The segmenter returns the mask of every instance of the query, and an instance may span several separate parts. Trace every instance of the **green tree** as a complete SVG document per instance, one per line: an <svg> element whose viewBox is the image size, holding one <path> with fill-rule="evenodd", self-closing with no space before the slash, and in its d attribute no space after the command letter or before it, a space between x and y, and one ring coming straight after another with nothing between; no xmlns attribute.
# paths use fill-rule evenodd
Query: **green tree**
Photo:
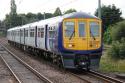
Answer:
<svg viewBox="0 0 125 83"><path fill-rule="evenodd" d="M10 2L11 6L10 8L11 10L9 15L6 15L6 17L4 21L6 25L7 28L14 27L19 25L18 20L18 16L16 11L17 7L16 8L15 0L11 0L11 4Z"/></svg>
<svg viewBox="0 0 125 83"><path fill-rule="evenodd" d="M26 16L26 17L28 21L28 23L29 23L33 22L38 21L37 16L37 15L32 13L28 13Z"/></svg>
<svg viewBox="0 0 125 83"><path fill-rule="evenodd" d="M44 18L44 17L41 13L37 13L37 15L36 15L38 20L40 20Z"/></svg>
<svg viewBox="0 0 125 83"><path fill-rule="evenodd" d="M45 13L45 19L53 17L53 14L51 13Z"/></svg>
<svg viewBox="0 0 125 83"><path fill-rule="evenodd" d="M122 16L121 18L122 13L120 9L118 8L113 4L114 5L105 6L104 4L101 8L101 15L102 13L101 17L104 31L111 25L116 23L122 20ZM98 8L95 13L96 16L98 16Z"/></svg>
<svg viewBox="0 0 125 83"><path fill-rule="evenodd" d="M116 24L112 27L111 34L113 42L114 41L119 41L123 38L125 38L125 21L121 21L123 22L120 22Z"/></svg>
<svg viewBox="0 0 125 83"><path fill-rule="evenodd" d="M57 7L53 15L54 16L58 16L62 15L62 13L59 7Z"/></svg>
<svg viewBox="0 0 125 83"><path fill-rule="evenodd" d="M108 53L112 58L119 59L125 59L125 48L124 50L125 46L125 21L121 21L123 22L120 22L116 24L113 26L112 26L110 34L113 42L112 45L113 46L109 49Z"/></svg>
<svg viewBox="0 0 125 83"><path fill-rule="evenodd" d="M29 23L27 17L26 19L26 15L24 14L18 14L18 18L20 25L23 25Z"/></svg>
<svg viewBox="0 0 125 83"><path fill-rule="evenodd" d="M13 15L17 14L16 10L17 8L15 2L15 0L11 0L11 10L10 14Z"/></svg>
<svg viewBox="0 0 125 83"><path fill-rule="evenodd" d="M113 43L112 42L111 32L112 26L111 26L105 31L104 36L103 38L105 43L109 44Z"/></svg>
<svg viewBox="0 0 125 83"><path fill-rule="evenodd" d="M4 20L7 28L9 28L13 27L18 26L19 22L18 24L18 18L17 14L13 15L6 15L6 19Z"/></svg>
<svg viewBox="0 0 125 83"><path fill-rule="evenodd" d="M113 41L111 48L108 50L108 54L111 58L119 60L120 59L125 59L125 48L124 50L125 46L125 38L123 38L119 41Z"/></svg>
<svg viewBox="0 0 125 83"><path fill-rule="evenodd" d="M65 10L64 14L72 13L73 12L78 12L74 9L70 9L66 11Z"/></svg>

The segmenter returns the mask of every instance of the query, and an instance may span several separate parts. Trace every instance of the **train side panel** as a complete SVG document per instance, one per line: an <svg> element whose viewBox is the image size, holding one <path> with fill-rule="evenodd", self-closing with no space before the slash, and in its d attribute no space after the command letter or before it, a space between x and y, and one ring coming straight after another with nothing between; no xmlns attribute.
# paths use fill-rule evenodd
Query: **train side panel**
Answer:
<svg viewBox="0 0 125 83"><path fill-rule="evenodd" d="M46 32L47 36L47 48L49 51L54 52L56 51L57 53L57 42L58 38L57 40L58 36L57 38L58 34L57 35L59 26L57 25L60 23L56 23L54 24L49 24L47 28L47 34Z"/></svg>
<svg viewBox="0 0 125 83"><path fill-rule="evenodd" d="M45 26L43 25L39 26L37 26L37 47L45 50L45 33L46 35L45 30Z"/></svg>
<svg viewBox="0 0 125 83"><path fill-rule="evenodd" d="M27 45L35 47L35 27L31 27L27 30L29 30L29 35L27 43L29 43Z"/></svg>
<svg viewBox="0 0 125 83"><path fill-rule="evenodd" d="M20 43L23 44L24 44L24 29L20 29Z"/></svg>

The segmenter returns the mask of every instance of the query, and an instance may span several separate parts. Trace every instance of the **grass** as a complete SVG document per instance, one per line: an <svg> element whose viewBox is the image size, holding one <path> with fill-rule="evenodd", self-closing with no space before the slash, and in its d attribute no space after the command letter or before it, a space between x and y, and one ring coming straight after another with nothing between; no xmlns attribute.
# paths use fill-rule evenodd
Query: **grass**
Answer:
<svg viewBox="0 0 125 83"><path fill-rule="evenodd" d="M5 36L5 33L0 31L0 35L1 37Z"/></svg>
<svg viewBox="0 0 125 83"><path fill-rule="evenodd" d="M107 56L107 51L110 47L111 46L107 46L103 47L106 49L103 51L103 54L101 58L100 64L100 68L99 69L104 72L116 72L125 73L125 60L114 60L111 58L109 58L108 54Z"/></svg>

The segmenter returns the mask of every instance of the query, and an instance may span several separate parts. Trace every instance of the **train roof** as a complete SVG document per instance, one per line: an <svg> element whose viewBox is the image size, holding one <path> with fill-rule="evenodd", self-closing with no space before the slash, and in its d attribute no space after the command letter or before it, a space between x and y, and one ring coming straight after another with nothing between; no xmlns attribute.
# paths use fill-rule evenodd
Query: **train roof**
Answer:
<svg viewBox="0 0 125 83"><path fill-rule="evenodd" d="M64 15L64 18L87 18L100 19L97 17L83 12L75 12L70 14Z"/></svg>
<svg viewBox="0 0 125 83"><path fill-rule="evenodd" d="M19 27L21 26L16 26L18 27L11 28L6 31L11 31L17 29L21 28Z"/></svg>
<svg viewBox="0 0 125 83"><path fill-rule="evenodd" d="M82 12L76 12L68 14L67 14L60 16L50 18L43 20L38 21L33 23L30 23L22 26L18 26L7 30L9 31L13 30L18 29L26 28L30 26L39 26L47 24L53 24L57 22L61 22L63 19L70 18L86 18L99 19L98 17L92 15Z"/></svg>

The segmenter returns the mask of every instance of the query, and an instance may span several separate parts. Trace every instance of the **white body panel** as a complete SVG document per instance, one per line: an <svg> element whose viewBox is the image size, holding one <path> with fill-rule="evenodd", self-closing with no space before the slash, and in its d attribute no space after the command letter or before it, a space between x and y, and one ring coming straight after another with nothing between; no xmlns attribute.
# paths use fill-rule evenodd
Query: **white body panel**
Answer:
<svg viewBox="0 0 125 83"><path fill-rule="evenodd" d="M16 36L16 42L19 43L20 43L20 36L19 32ZM20 30L17 30L18 33Z"/></svg>
<svg viewBox="0 0 125 83"><path fill-rule="evenodd" d="M8 36L8 40L9 40L20 43L20 44L24 44L25 43L25 45L32 46L32 47L36 47L37 44L37 48L43 49L46 50L45 41L46 38L45 37L46 32L45 34L46 27L44 26L48 25L47 30L47 43L46 41L47 46L47 50L51 51L51 48L49 43L49 39L52 39L50 38L49 38L49 34L48 30L49 32L49 27L55 27L54 31L55 30L58 30L59 26L56 26L65 18L63 16L59 16L57 17L52 18L44 20L43 20L36 22L32 23L17 27L9 29L8 32L17 31L23 30L23 36L18 35L14 36ZM34 37L30 37L30 29L35 29L35 27L37 27L37 38L36 39L38 40L35 40L35 35L36 33L34 33ZM41 38L42 37L38 37L38 28L44 28L44 36ZM25 30L23 29L28 30L28 37L25 37L24 39L25 34L24 31ZM35 45L35 41L37 41L36 43ZM24 40L25 38L25 41Z"/></svg>
<svg viewBox="0 0 125 83"><path fill-rule="evenodd" d="M37 29L37 47L45 50L45 26L38 26ZM41 35L39 38L38 35L38 29L42 29L40 28L44 28L44 35L41 39Z"/></svg>

